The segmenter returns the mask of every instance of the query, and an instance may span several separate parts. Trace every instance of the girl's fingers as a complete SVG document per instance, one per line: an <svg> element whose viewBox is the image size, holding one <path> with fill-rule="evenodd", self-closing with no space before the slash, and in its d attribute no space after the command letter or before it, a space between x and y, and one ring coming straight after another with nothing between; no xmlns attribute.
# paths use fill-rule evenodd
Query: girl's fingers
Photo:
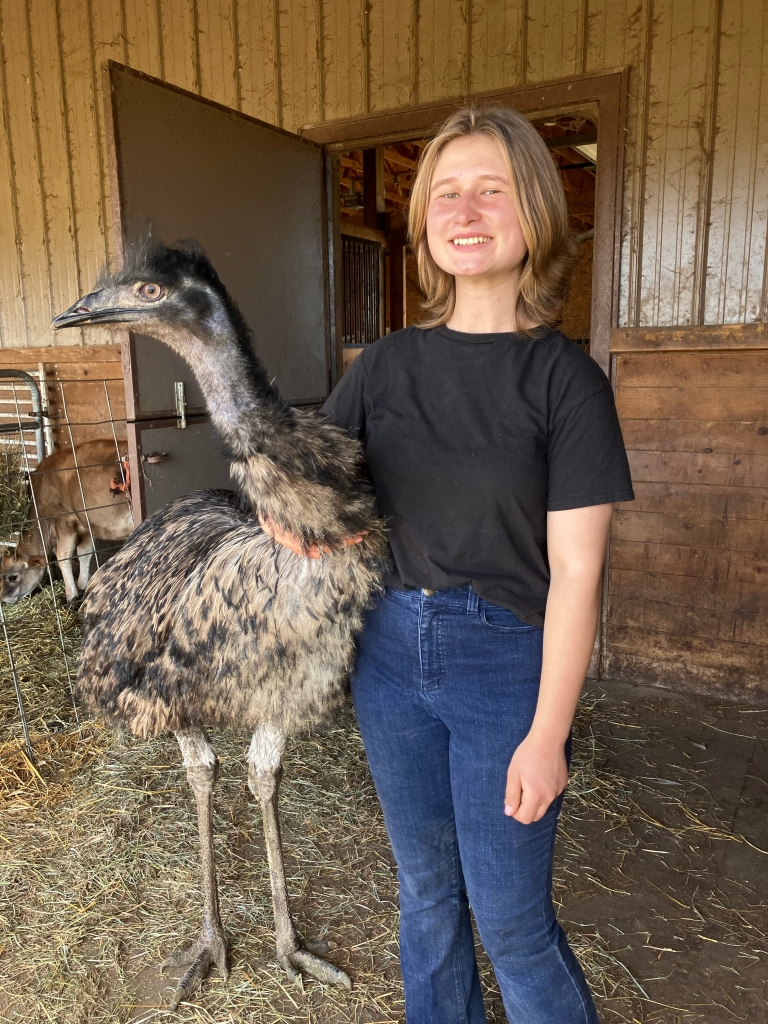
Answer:
<svg viewBox="0 0 768 1024"><path fill-rule="evenodd" d="M521 804L522 796L522 789L520 776L511 768L508 773L507 785L505 797L505 814L509 816L517 816Z"/></svg>

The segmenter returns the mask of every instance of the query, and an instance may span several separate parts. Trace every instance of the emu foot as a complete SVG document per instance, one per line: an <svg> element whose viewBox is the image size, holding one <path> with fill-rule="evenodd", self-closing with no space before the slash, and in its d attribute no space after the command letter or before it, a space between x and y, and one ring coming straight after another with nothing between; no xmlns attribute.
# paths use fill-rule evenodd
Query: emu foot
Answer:
<svg viewBox="0 0 768 1024"><path fill-rule="evenodd" d="M297 944L295 948L285 951L278 950L278 960L292 982L300 982L302 973L307 975L323 983L339 985L349 990L353 987L351 981L346 973L315 953L327 951L327 943L306 943L305 947Z"/></svg>
<svg viewBox="0 0 768 1024"><path fill-rule="evenodd" d="M207 976L212 965L216 965L225 982L229 973L227 959L227 941L223 930L204 928L198 940L188 947L169 956L162 964L162 971L172 967L189 966L187 970L179 982L171 1000L170 1009L175 1012L182 1000L190 998L199 988Z"/></svg>

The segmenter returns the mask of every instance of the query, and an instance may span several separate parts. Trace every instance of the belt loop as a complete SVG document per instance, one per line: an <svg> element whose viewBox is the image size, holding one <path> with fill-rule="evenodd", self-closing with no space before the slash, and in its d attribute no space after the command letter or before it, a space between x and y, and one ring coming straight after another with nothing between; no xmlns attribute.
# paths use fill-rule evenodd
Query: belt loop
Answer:
<svg viewBox="0 0 768 1024"><path fill-rule="evenodd" d="M475 614L478 610L479 602L479 598L477 594L474 590L470 584L467 605L467 614Z"/></svg>

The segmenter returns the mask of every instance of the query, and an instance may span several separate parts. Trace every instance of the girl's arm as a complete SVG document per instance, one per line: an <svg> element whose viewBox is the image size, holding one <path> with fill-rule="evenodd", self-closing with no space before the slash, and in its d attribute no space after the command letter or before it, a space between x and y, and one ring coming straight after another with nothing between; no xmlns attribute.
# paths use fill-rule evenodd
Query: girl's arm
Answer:
<svg viewBox="0 0 768 1024"><path fill-rule="evenodd" d="M568 775L564 749L587 671L597 630L602 573L613 504L602 505L547 513L547 546L551 577L545 616L541 684L534 721L527 736L515 751L508 770L504 812L526 825L539 820L567 785Z"/></svg>

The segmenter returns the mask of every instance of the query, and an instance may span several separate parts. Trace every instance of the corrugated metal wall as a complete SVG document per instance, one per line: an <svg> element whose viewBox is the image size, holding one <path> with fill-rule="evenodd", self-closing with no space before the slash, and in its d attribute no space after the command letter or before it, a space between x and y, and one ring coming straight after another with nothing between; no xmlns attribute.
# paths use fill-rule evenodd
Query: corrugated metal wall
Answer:
<svg viewBox="0 0 768 1024"><path fill-rule="evenodd" d="M766 319L766 228L768 217L768 14L763 0L295 0L281 5L275 0L0 0L0 47L2 106L0 125L0 346L51 345L50 317L88 287L111 248L103 114L98 88L100 62L109 57L286 128L449 96L625 65L631 67L620 322L628 326L742 322Z"/></svg>

